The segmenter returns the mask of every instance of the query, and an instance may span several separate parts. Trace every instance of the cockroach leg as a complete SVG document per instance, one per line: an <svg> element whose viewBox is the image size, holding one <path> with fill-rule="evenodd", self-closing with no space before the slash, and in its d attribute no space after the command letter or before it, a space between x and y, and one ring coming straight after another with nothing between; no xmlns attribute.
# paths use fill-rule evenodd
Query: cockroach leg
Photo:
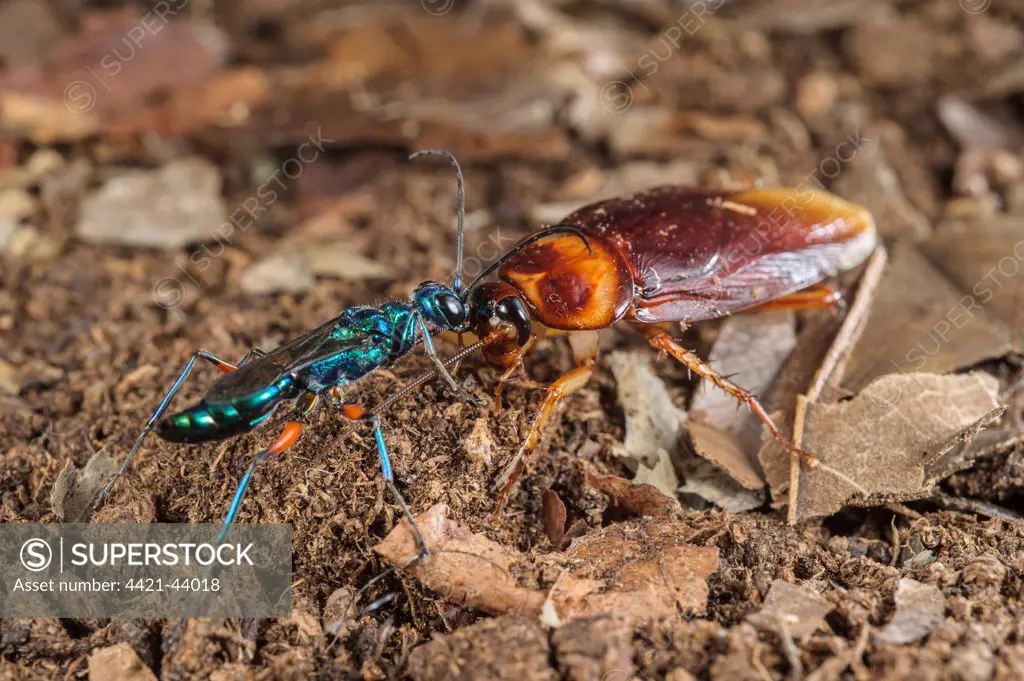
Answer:
<svg viewBox="0 0 1024 681"><path fill-rule="evenodd" d="M794 445L780 432L768 413L753 394L725 378L693 353L677 343L664 331L656 329L649 329L639 326L640 331L644 334L650 344L659 350L666 352L699 376L710 381L716 386L749 407L768 429L772 436L789 451L798 456L809 467L817 467L820 462L816 457Z"/></svg>
<svg viewBox="0 0 1024 681"><path fill-rule="evenodd" d="M495 416L499 414L501 410L503 392L505 384L510 380L512 376L524 367L521 361L516 364L504 372L499 378L494 391L494 403L493 408Z"/></svg>
<svg viewBox="0 0 1024 681"><path fill-rule="evenodd" d="M837 290L825 284L820 284L806 290L795 292L763 304L753 309L753 311L782 310L830 309L841 315L845 310L846 305L841 293Z"/></svg>
<svg viewBox="0 0 1024 681"><path fill-rule="evenodd" d="M498 501L496 515L500 516L509 492L521 473L525 460L535 449L550 418L559 402L573 394L585 386L593 374L593 368L599 347L597 340L599 334L595 331L570 332L569 341L577 367L562 376L549 386L544 400L519 450L503 471L496 481Z"/></svg>
<svg viewBox="0 0 1024 681"><path fill-rule="evenodd" d="M548 387L544 402L530 427L527 435L515 456L495 482L495 486L499 488L497 493L498 499L497 515L500 515L505 501L511 488L518 479L526 459L536 448L545 427L559 402L582 388L589 380L594 370L589 366L575 368L561 377Z"/></svg>
<svg viewBox="0 0 1024 681"><path fill-rule="evenodd" d="M500 414L503 393L505 385L517 371L521 371L525 374L525 370L522 358L536 343L536 336L532 334L526 344L517 350L511 365L502 374L499 378L494 393L494 411L495 415Z"/></svg>

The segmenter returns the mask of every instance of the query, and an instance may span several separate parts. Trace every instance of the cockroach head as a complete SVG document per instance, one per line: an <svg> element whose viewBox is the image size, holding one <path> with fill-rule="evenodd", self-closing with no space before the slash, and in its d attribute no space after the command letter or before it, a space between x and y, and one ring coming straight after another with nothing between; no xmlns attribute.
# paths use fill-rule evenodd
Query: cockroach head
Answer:
<svg viewBox="0 0 1024 681"><path fill-rule="evenodd" d="M428 323L441 330L459 330L466 324L469 314L466 304L460 297L453 288L437 282L428 281L420 284L412 294L412 303Z"/></svg>
<svg viewBox="0 0 1024 681"><path fill-rule="evenodd" d="M508 324L515 328L518 335L518 343L520 347L526 344L532 334L530 317L525 304L514 287L507 283L498 280L477 285L471 291L469 302L471 317L470 326L474 333L483 339L492 329L500 324Z"/></svg>

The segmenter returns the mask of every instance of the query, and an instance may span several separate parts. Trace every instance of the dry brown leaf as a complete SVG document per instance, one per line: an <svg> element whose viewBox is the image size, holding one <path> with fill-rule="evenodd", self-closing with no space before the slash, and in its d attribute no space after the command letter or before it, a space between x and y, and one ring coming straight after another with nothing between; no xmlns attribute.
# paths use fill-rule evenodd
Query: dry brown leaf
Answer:
<svg viewBox="0 0 1024 681"><path fill-rule="evenodd" d="M790 635L797 641L804 641L816 632L824 623L824 618L834 607L822 596L805 585L794 584L778 579L773 581L764 602L762 609L747 616L746 620L759 629L778 633L780 629L780 618L784 621Z"/></svg>
<svg viewBox="0 0 1024 681"><path fill-rule="evenodd" d="M1024 353L1024 337L1020 332L1024 316L1024 215L1004 215L990 216L979 224L977 220L948 220L938 226L935 238L924 247L925 251L950 278L962 294L957 307L948 309L942 320L937 320L935 337L939 330L947 330L951 337L962 332L961 325L982 323L979 307L992 312L1009 332L1008 339L1016 353ZM923 338L921 342L930 348L931 338ZM941 321L948 322L953 328L940 327Z"/></svg>
<svg viewBox="0 0 1024 681"><path fill-rule="evenodd" d="M50 496L50 504L57 518L63 522L86 522L91 514L92 506L99 491L116 470L115 462L106 451L101 450L90 457L85 466L79 471L70 459L53 485Z"/></svg>
<svg viewBox="0 0 1024 681"><path fill-rule="evenodd" d="M722 325L708 358L708 363L718 372L757 396L764 394L796 344L795 321L792 311L768 311L759 313L737 315L726 320ZM738 440L743 452L752 458L760 446L761 422L746 409L738 409L735 398L710 386L705 386L694 396L690 410L690 418L731 434ZM695 438L695 443L700 454L700 438Z"/></svg>
<svg viewBox="0 0 1024 681"><path fill-rule="evenodd" d="M550 601L561 621L604 613L616 613L631 621L647 621L680 611L695 615L706 611L708 592L706 578L718 568L718 550L713 547L698 547L686 543L693 531L685 525L660 518L619 523L588 534L574 542L565 554L549 554L541 559L562 566L564 571L548 593L533 586L520 586L511 573L513 567L526 562L529 557L512 551L447 519L447 506L436 505L416 519L431 554L426 564L409 564L416 555L416 545L406 520L402 522L374 549L395 566L405 567L416 578L451 601L460 602L489 613L519 613L539 616L545 601Z"/></svg>
<svg viewBox="0 0 1024 681"><path fill-rule="evenodd" d="M555 550L561 549L565 537L567 514L565 506L557 494L550 489L544 489L542 504L542 514L545 533Z"/></svg>
<svg viewBox="0 0 1024 681"><path fill-rule="evenodd" d="M764 487L765 481L759 471L750 460L736 436L730 433L706 424L691 420L689 428L696 452L723 469L745 489L754 490Z"/></svg>
<svg viewBox="0 0 1024 681"><path fill-rule="evenodd" d="M752 490L745 488L726 472L703 458L694 456L682 462L682 474L685 482L677 491L681 494L695 495L734 514L745 512L761 507L767 499L767 491L763 488Z"/></svg>
<svg viewBox="0 0 1024 681"><path fill-rule="evenodd" d="M974 373L964 376L942 376L931 374L891 374L876 380L852 400L836 404L808 404L803 445L833 471L816 468L802 470L796 517L800 519L832 514L853 500L860 504L917 498L927 493L931 482L925 478L926 467L958 444L968 440L1004 410L997 399L998 381L987 373Z"/></svg>
<svg viewBox="0 0 1024 681"><path fill-rule="evenodd" d="M878 638L889 643L904 644L916 642L943 626L945 619L945 599L940 589L934 585L922 583L905 577L899 581L895 595L896 610L891 621L877 633Z"/></svg>
<svg viewBox="0 0 1024 681"><path fill-rule="evenodd" d="M512 568L523 556L448 519L448 506L438 504L416 517L417 525L429 550L433 552L451 551L455 553L438 553L430 556L427 563L410 565L406 570L428 587L451 601L463 603L492 614L507 613L538 614L545 599L544 593L536 589L520 587L512 573ZM374 550L394 565L405 568L417 555L417 546L407 522L403 519Z"/></svg>
<svg viewBox="0 0 1024 681"><path fill-rule="evenodd" d="M804 433L794 429L797 404L804 399L831 403L843 396L838 386L852 353L865 329L887 262L888 255L884 247L879 246L860 274L855 296L844 318L840 319L828 313L810 316L783 368L779 373L766 401L781 432L801 441ZM785 505L786 491L790 493L789 504L795 508L792 498L796 490L790 490L790 484L799 474L799 463L775 439L766 437L757 457L769 484L776 505Z"/></svg>
<svg viewBox="0 0 1024 681"><path fill-rule="evenodd" d="M119 681L156 681L156 677L152 670L141 661L135 651L129 643L119 643L112 646L96 650L89 655L88 662L89 681L110 681L115 679Z"/></svg>
<svg viewBox="0 0 1024 681"><path fill-rule="evenodd" d="M665 495L654 486L649 484L638 484L614 475L601 475L589 471L587 480L590 485L604 494L608 497L613 507L624 512L641 515L658 515L672 512L680 508L678 501L674 498Z"/></svg>
<svg viewBox="0 0 1024 681"><path fill-rule="evenodd" d="M685 412L676 408L664 384L651 369L650 353L630 352L615 352L610 355L608 362L616 381L618 397L626 415L626 435L623 447L623 455L635 465L643 464L652 469L658 462L658 450L672 453L678 450L681 424L686 418Z"/></svg>
<svg viewBox="0 0 1024 681"><path fill-rule="evenodd" d="M964 294L911 246L901 246L894 251L892 264L880 286L862 339L853 352L843 380L843 387L855 393L876 378L894 371L944 373L975 365L982 360L1003 356L1011 350L1009 327L993 315L993 310L980 305L970 312L963 312ZM975 232L970 238L983 241L984 237ZM954 249L968 249L962 243Z"/></svg>
<svg viewBox="0 0 1024 681"><path fill-rule="evenodd" d="M733 317L723 324L709 358L711 366L755 395L763 395L796 344L795 324L792 312L771 311ZM690 411L690 435L696 452L725 470L746 489L755 490L765 487L765 479L756 458L761 442L762 423L748 409L738 409L735 398L720 390L706 387L695 396Z"/></svg>

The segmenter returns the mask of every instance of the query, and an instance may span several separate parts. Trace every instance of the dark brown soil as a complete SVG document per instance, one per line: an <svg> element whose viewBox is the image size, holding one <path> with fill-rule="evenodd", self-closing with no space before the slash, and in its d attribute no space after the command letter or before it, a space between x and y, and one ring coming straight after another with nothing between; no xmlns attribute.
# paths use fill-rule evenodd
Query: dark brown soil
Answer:
<svg viewBox="0 0 1024 681"><path fill-rule="evenodd" d="M268 70L293 67L314 85L270 96L301 120L328 120L338 140L252 228L234 236L231 247L206 242L217 257L185 264L201 246L164 250L87 243L74 233L80 202L120 166L152 168L180 155L197 154L215 163L224 178L225 206L238 206L255 191L251 179L294 153L293 136L267 134L271 114L225 133L205 121L174 135L160 116L108 127L52 147L70 164L31 193L38 197L33 248L0 254L0 361L15 367L15 389L0 391L0 521L55 522L49 493L68 460L80 467L99 450L122 458L187 357L199 347L233 359L255 346L272 347L351 306L404 296L424 278L445 279L453 267L455 193L446 166L405 162L409 150L441 144L465 159L468 212L487 210L491 220L467 237L470 260L493 258L492 243L532 230L544 205L579 198L596 182L635 162L684 160L694 183L742 186L748 173L774 184L799 184L861 124L885 152L880 166L823 181L871 205L888 240L923 243L944 211L992 199L1024 222L1024 173L987 169L985 192L964 199L955 185L962 145L940 122L936 104L945 95L963 95L1017 139L1024 81L1005 75L1024 58L1024 4L997 2L980 13L974 0L842 4L828 14L815 2L729 4L648 77L639 59L646 49L664 54L659 32L683 12L669 3L557 3L568 22L610 31L589 36L589 50L615 36L636 48L610 47L644 82L631 82L632 105L670 116L703 117L666 124L589 115L581 109L601 107L600 87L621 77L573 75L595 83L590 99L555 99L549 131L519 135L495 121L482 131L449 123L397 135L394 120L331 104L330 95L351 91L315 81L337 13L316 3L243 1L216 6L210 19L224 30L236 63ZM650 679L947 679L1024 679L1024 524L915 502L910 509L849 509L832 518L787 526L784 511L685 511L698 543L721 551L706 616L628 625L611 613L552 629L527 618L486 616L449 602L398 572L378 582L360 602L394 593L396 598L348 626L338 644L324 633L332 594L349 594L389 567L373 550L400 518L381 478L371 435L321 408L298 445L259 469L238 521L288 523L294 527L295 612L291 620L189 621L172 647L173 621L0 621L0 678L87 678L89 651L126 641L158 678ZM586 470L630 476L611 450L624 439L624 417L608 367L560 412L497 524L491 484L505 457L515 451L547 384L573 365L565 342L546 339L528 357L528 377L511 383L500 415L460 399L433 382L389 413L385 427L401 489L415 514L443 501L459 523L524 553L551 550L544 532L543 493L550 488L590 529L618 521L604 496L586 484ZM272 425L250 436L204 446L174 446L151 439L94 522L218 522L251 455L276 433ZM480 89L525 86L555 67L583 68L585 50L550 43L563 29L543 18L535 27L501 3L475 3L436 17L424 11L427 1L402 7L416 35L455 30L456 22L520 32L531 57L489 78L471 67L484 48L437 40L467 75L448 82L414 63L383 64L374 85L429 81L422 94L462 106ZM386 283L320 277L305 293L248 294L239 283L245 268L292 245L310 245L323 237L307 220L330 210L343 217L326 236L399 273ZM789 649L783 637L747 623L776 579L811 583L834 607L819 633ZM875 636L892 617L900 578L936 585L945 599L945 624L921 641L901 646ZM1023 513L1021 452L1011 447L949 481L946 491ZM419 353L359 384L346 396L372 406L430 365ZM0 137L0 168L15 169L45 144L20 128ZM71 41L92 2L52 2L61 41ZM459 373L465 386L487 402L499 373L476 358ZM683 405L694 387L682 368L660 361L656 371ZM466 450L467 437L482 418L495 444L492 462ZM154 282L176 276L185 298L169 309L154 298ZM203 366L180 394L182 404L199 398L216 372ZM1008 385L1017 365L1011 356L985 364ZM605 348L644 345L633 333L609 331ZM868 177L885 171L898 180L896 199ZM0 27L0 61L44 57L3 54L8 26ZM1022 146L1007 142L1006 157L1020 165ZM919 567L908 558L927 549L935 560ZM634 142L613 141L629 125ZM1017 400L1008 419L1024 413Z"/></svg>

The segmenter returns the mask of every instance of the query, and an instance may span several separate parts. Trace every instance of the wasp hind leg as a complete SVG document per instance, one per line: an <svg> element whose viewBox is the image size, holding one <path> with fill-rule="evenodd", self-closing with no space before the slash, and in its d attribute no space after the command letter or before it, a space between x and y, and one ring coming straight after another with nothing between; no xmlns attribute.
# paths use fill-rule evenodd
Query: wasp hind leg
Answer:
<svg viewBox="0 0 1024 681"><path fill-rule="evenodd" d="M98 494L94 502L94 508L98 508L106 496L127 469L146 437L166 411L170 403L194 368L198 360L202 359L211 363L222 373L228 373L232 372L252 359L264 356L266 353L258 349L251 349L236 365L221 359L206 350L199 350L193 354L168 391L157 408L135 440L132 447L116 473Z"/></svg>
<svg viewBox="0 0 1024 681"><path fill-rule="evenodd" d="M384 439L379 416L356 404L340 404L340 410L343 416L350 420L367 422L371 425L380 461L382 474L385 483L402 513L409 523L416 542L418 551L417 556L409 563L424 562L429 552L419 528L411 511L395 484L393 471L388 450ZM332 391L331 398L336 401L340 400L340 395L338 391Z"/></svg>

